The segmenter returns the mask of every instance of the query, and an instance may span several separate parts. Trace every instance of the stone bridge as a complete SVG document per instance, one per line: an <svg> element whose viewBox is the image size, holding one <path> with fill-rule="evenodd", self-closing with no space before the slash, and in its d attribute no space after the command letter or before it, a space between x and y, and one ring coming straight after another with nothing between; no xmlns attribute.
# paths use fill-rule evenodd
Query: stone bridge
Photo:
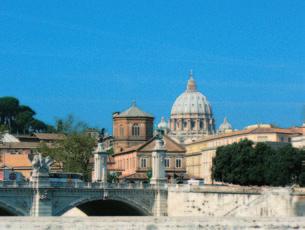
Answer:
<svg viewBox="0 0 305 230"><path fill-rule="evenodd" d="M53 162L50 157L43 157L40 153L33 156L29 156L32 163L32 169L31 182L25 183L17 183L13 184L4 182L0 183L0 214L5 215L32 216L59 216L76 207L80 209L86 214L90 216L109 215L135 215L139 216L144 215L159 216L163 216L167 215L167 197L168 191L166 187L165 168L163 161L165 154L164 142L160 136L156 142L155 150L152 154L153 164L152 177L149 185L139 184L107 184L107 162L108 154L102 148L100 142L94 154L94 169L95 175L93 179L95 183L89 183L72 181L69 183L54 182L50 177L49 171Z"/></svg>
<svg viewBox="0 0 305 230"><path fill-rule="evenodd" d="M3 214L19 216L60 216L71 209L77 207L88 215L125 215L148 216L167 216L167 189L164 187L139 184L108 184L96 183L54 184L44 185L38 186L31 182L24 184L11 184L4 183L0 184L0 208ZM115 214L112 212L119 212Z"/></svg>
<svg viewBox="0 0 305 230"><path fill-rule="evenodd" d="M202 186L172 185L115 184L95 183L83 183L39 184L31 182L22 184L4 183L0 183L0 215L29 216L61 216L71 209L75 208L79 209L89 216L158 216L221 217L282 217L305 216L305 188L282 188L260 187L218 186L212 186L206 185Z"/></svg>

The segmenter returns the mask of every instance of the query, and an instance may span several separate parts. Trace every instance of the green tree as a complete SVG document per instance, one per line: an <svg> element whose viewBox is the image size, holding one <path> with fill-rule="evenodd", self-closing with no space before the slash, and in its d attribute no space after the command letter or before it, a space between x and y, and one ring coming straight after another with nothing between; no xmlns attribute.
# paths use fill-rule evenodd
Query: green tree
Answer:
<svg viewBox="0 0 305 230"><path fill-rule="evenodd" d="M47 131L48 132L52 132L50 133L54 132L54 128L51 126L44 123L44 122L37 119L32 119L32 121L30 123L31 130L36 133L43 132Z"/></svg>
<svg viewBox="0 0 305 230"><path fill-rule="evenodd" d="M304 158L304 153L301 151L292 147L291 145L287 145L273 152L273 154L269 155L267 159L268 166L265 171L266 177L266 184L274 186L282 186L291 185L299 182L300 175L302 174L302 161Z"/></svg>
<svg viewBox="0 0 305 230"><path fill-rule="evenodd" d="M29 111L23 111L25 112L18 113L15 120L17 132L19 133L19 132L24 134L28 133L31 125L31 123L33 120L33 114Z"/></svg>
<svg viewBox="0 0 305 230"><path fill-rule="evenodd" d="M244 185L256 185L260 186L264 185L281 186L291 185L297 183L301 185L305 184L305 170L301 163L305 160L305 154L303 150L298 150L287 144L283 148L274 149L264 143L259 143L254 146L252 142L247 140L244 140L239 143L235 143L231 145L221 147L217 149L216 156L213 160L212 176L214 180L230 183Z"/></svg>
<svg viewBox="0 0 305 230"><path fill-rule="evenodd" d="M85 180L89 180L91 178L91 174L92 168L90 163L90 159L91 159L93 155L92 153L96 144L96 140L88 135L81 133L74 133L68 135L64 140L57 142L56 146L50 147L45 143L41 146L40 150L44 155L48 155L55 160L63 164L63 170L66 172L70 172L83 173Z"/></svg>
<svg viewBox="0 0 305 230"><path fill-rule="evenodd" d="M39 120L35 119L36 112L28 106L24 105L20 105L19 100L13 97L0 97L0 125L6 126L11 133L19 133L28 134L32 132L45 132L48 130L52 130L51 127L47 125L43 122Z"/></svg>
<svg viewBox="0 0 305 230"><path fill-rule="evenodd" d="M61 124L61 129L66 135L66 139L59 141L54 145L50 147L46 144L42 144L40 150L44 155L48 155L58 162L61 162L63 165L63 170L66 172L72 172L83 173L85 180L90 180L91 176L92 167L90 163L90 159L92 159L93 155L94 148L96 147L96 139L87 135L85 131L87 126L84 122L76 122L72 115L64 119L59 119ZM57 126L55 131L59 131L58 126ZM82 128L80 128L80 124L82 124Z"/></svg>
<svg viewBox="0 0 305 230"><path fill-rule="evenodd" d="M19 108L19 100L13 97L1 97L0 100L0 123L7 126L9 129L11 131L13 127L13 122L18 112Z"/></svg>
<svg viewBox="0 0 305 230"><path fill-rule="evenodd" d="M69 114L66 118L63 119L59 118L56 119L56 123L55 128L56 132L61 133L69 134L74 133L79 133L84 132L88 129L88 125L85 122L79 121L76 120L73 115Z"/></svg>

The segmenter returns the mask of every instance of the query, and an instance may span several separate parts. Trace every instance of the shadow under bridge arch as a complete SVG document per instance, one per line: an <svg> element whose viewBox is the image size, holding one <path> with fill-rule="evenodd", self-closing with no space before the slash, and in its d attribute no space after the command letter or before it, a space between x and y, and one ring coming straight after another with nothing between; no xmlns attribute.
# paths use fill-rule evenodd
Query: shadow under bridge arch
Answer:
<svg viewBox="0 0 305 230"><path fill-rule="evenodd" d="M25 216L26 214L22 211L17 208L15 208L8 204L4 202L0 201L0 216Z"/></svg>
<svg viewBox="0 0 305 230"><path fill-rule="evenodd" d="M75 202L68 207L56 214L56 216L60 216L64 214L70 210L74 208L78 208L80 210L88 216L151 216L152 214L148 211L139 205L131 201L115 198L103 199L99 198L89 199L84 200Z"/></svg>

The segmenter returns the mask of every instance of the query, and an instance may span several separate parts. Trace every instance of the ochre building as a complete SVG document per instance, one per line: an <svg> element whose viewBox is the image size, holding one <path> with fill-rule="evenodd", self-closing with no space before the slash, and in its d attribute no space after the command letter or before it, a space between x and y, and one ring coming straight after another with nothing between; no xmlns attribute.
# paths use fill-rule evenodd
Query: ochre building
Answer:
<svg viewBox="0 0 305 230"><path fill-rule="evenodd" d="M209 184L213 183L212 178L212 160L216 153L218 147L227 145L238 142L245 139L251 140L255 143L261 142L265 142L275 146L279 145L292 142L292 138L296 136L301 135L301 129L292 128L290 129L277 128L270 125L252 125L254 126L249 126L243 130L237 131L222 129L222 132L216 135L205 137L192 143L185 145L186 149L186 169L188 176L199 179L204 179L205 183ZM228 124L225 128L232 128Z"/></svg>

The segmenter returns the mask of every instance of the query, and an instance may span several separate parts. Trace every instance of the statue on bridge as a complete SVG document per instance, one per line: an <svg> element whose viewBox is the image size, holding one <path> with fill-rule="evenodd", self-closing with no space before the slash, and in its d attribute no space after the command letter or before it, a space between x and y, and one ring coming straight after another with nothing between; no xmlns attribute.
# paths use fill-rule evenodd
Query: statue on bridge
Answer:
<svg viewBox="0 0 305 230"><path fill-rule="evenodd" d="M32 156L29 155L29 159L31 160L32 166L32 178L48 177L49 175L50 166L52 165L54 161L48 156L47 157L43 157L41 153L39 153Z"/></svg>

